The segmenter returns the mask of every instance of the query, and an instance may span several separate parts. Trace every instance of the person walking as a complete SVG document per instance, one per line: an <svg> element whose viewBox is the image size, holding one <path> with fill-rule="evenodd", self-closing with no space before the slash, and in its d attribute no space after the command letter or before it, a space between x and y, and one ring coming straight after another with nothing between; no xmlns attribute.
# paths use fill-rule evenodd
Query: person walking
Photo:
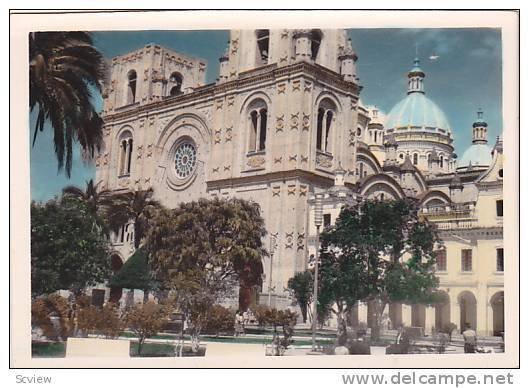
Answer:
<svg viewBox="0 0 529 388"><path fill-rule="evenodd" d="M476 332L472 329L470 324L466 323L465 325L466 329L462 334L464 338L464 352L467 353L476 353L477 337L477 336Z"/></svg>
<svg viewBox="0 0 529 388"><path fill-rule="evenodd" d="M244 334L244 325L243 321L244 319L242 314L238 309L235 315L235 335L236 337Z"/></svg>

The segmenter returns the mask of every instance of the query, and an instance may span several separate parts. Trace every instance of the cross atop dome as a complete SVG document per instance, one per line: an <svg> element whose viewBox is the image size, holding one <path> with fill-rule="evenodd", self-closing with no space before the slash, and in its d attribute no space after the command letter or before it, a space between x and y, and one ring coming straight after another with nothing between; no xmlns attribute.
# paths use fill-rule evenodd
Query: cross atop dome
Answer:
<svg viewBox="0 0 529 388"><path fill-rule="evenodd" d="M423 71L420 67L420 61L418 57L415 57L412 68L408 74L408 94L415 93L424 93L424 84L423 82L425 77L425 73Z"/></svg>

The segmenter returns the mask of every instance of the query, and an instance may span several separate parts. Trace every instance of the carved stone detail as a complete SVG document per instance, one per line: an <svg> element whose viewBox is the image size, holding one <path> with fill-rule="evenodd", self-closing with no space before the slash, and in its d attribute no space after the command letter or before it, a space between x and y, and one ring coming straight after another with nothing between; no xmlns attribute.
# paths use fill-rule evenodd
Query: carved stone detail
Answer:
<svg viewBox="0 0 529 388"><path fill-rule="evenodd" d="M308 156L301 155L300 157L301 161L301 163L308 163Z"/></svg>
<svg viewBox="0 0 529 388"><path fill-rule="evenodd" d="M262 166L265 162L265 158L263 156L259 155L255 155L248 158L247 165L253 168L258 168Z"/></svg>
<svg viewBox="0 0 529 388"><path fill-rule="evenodd" d="M290 124L290 128L293 130L297 130L298 129L299 121L299 113L295 113L297 114L291 114Z"/></svg>
<svg viewBox="0 0 529 388"><path fill-rule="evenodd" d="M322 153L317 153L316 160L316 162L317 166L327 168L331 168L332 166L333 157L330 155Z"/></svg>
<svg viewBox="0 0 529 388"><path fill-rule="evenodd" d="M276 116L276 132L283 131L284 127L284 115L280 115L282 116Z"/></svg>
<svg viewBox="0 0 529 388"><path fill-rule="evenodd" d="M216 109L218 110L222 109L223 105L223 100L221 99L217 99L215 102Z"/></svg>
<svg viewBox="0 0 529 388"><path fill-rule="evenodd" d="M293 154L295 155L289 155L289 161L295 161L293 162L297 161L297 154Z"/></svg>
<svg viewBox="0 0 529 388"><path fill-rule="evenodd" d="M310 92L312 90L312 86L313 86L312 82L309 82L305 81L304 86L304 92Z"/></svg>
<svg viewBox="0 0 529 388"><path fill-rule="evenodd" d="M292 86L292 91L300 91L301 85L301 81L299 80L295 80L297 81L293 81Z"/></svg>
<svg viewBox="0 0 529 388"><path fill-rule="evenodd" d="M309 130L310 126L310 115L308 114L303 113L302 126L302 130L307 131Z"/></svg>
<svg viewBox="0 0 529 388"><path fill-rule="evenodd" d="M277 164L282 162L282 156L275 158L274 159L274 163Z"/></svg>
<svg viewBox="0 0 529 388"><path fill-rule="evenodd" d="M289 185L287 189L287 194L290 195L295 195L296 193L296 186L294 185Z"/></svg>
<svg viewBox="0 0 529 388"><path fill-rule="evenodd" d="M286 89L286 84L284 83L279 83L277 86L278 95L279 94L285 93Z"/></svg>
<svg viewBox="0 0 529 388"><path fill-rule="evenodd" d="M279 186L274 186L272 189L272 194L273 196L277 196L279 197L280 195L281 187Z"/></svg>
<svg viewBox="0 0 529 388"><path fill-rule="evenodd" d="M300 185L300 196L304 196L306 197L308 193L308 186L304 185Z"/></svg>

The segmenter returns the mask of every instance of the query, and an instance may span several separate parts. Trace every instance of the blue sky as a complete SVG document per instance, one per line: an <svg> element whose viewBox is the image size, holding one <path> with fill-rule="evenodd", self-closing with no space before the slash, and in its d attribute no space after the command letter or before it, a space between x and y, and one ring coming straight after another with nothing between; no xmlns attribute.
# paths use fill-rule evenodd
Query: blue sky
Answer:
<svg viewBox="0 0 529 388"><path fill-rule="evenodd" d="M460 157L471 142L471 126L476 116L477 107L484 109L484 116L489 125L489 143L493 143L502 130L501 105L501 31L497 29L358 29L348 31L358 56L358 70L362 87L361 98L365 104L376 105L386 113L406 95L406 76L417 50L422 61L421 66L426 73L425 85L426 95L435 102L444 112L452 126L456 152ZM214 82L218 75L218 59L224 52L229 36L229 31L129 31L125 32L93 32L94 44L107 58L123 54L141 47L148 43L156 43L180 52L205 59L208 63L207 82ZM63 172L57 172L57 163L54 155L51 128L47 125L43 133L39 133L34 148L30 143L31 169L31 199L39 201L47 200L60 193L63 187L71 184L84 186L86 180L94 176L95 168L82 162L79 151L75 152L71 179L67 179ZM34 112L30 116L30 131L32 130L35 116ZM95 102L99 108L102 100L96 95ZM440 56L436 61L428 59L432 54Z"/></svg>

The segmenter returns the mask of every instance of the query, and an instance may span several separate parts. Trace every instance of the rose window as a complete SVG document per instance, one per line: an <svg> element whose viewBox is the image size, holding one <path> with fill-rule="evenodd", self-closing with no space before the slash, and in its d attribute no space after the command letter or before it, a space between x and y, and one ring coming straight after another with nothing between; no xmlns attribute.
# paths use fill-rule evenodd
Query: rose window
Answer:
<svg viewBox="0 0 529 388"><path fill-rule="evenodd" d="M189 143L181 143L177 148L175 154L175 169L177 177L181 179L184 179L190 176L193 172L196 166L196 149L194 145Z"/></svg>

